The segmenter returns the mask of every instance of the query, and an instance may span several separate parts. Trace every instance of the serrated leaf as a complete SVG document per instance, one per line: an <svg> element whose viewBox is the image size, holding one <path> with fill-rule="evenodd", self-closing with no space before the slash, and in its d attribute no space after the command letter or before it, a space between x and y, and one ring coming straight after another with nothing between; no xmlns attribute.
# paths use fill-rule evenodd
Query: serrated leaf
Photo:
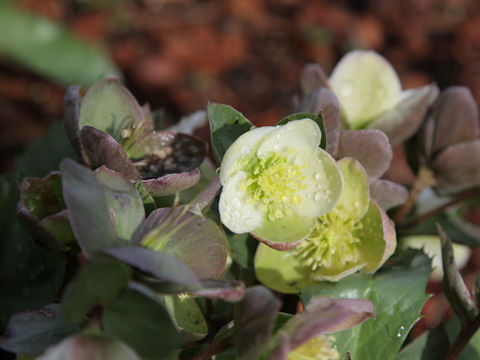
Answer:
<svg viewBox="0 0 480 360"><path fill-rule="evenodd" d="M123 341L131 347L145 360L158 360L169 359L171 352L177 348L182 343L182 339L172 322L168 313L164 307L157 301L133 290L129 290L124 293L122 297L105 308L102 319L105 333Z"/></svg>
<svg viewBox="0 0 480 360"><path fill-rule="evenodd" d="M221 163L224 153L233 142L242 134L250 130L252 126L251 122L244 117L244 115L237 111L233 107L226 105L213 103L208 106L208 116L210 125L212 150L217 164Z"/></svg>
<svg viewBox="0 0 480 360"><path fill-rule="evenodd" d="M61 84L68 85L74 83L89 85L102 76L111 75L119 75L118 69L100 50L80 39L65 28L47 19L24 11L18 10L11 6L0 5L0 21L2 28L0 35L0 53L30 69L34 72L47 77Z"/></svg>
<svg viewBox="0 0 480 360"><path fill-rule="evenodd" d="M284 125L292 121L297 120L301 120L307 118L308 118L314 121L319 127L321 131L321 136L320 147L324 150L328 149L327 148L327 140L325 128L323 123L323 119L319 116L314 114L304 113L297 113L289 115L278 122L277 125Z"/></svg>
<svg viewBox="0 0 480 360"><path fill-rule="evenodd" d="M60 312L59 304L50 304L39 310L31 310L16 314L11 318L4 334L0 339L0 348L13 352L31 355L37 355L41 353L48 347L54 344L80 330L79 328L65 321Z"/></svg>
<svg viewBox="0 0 480 360"><path fill-rule="evenodd" d="M334 298L355 298L369 300L374 304L376 319L371 319L352 329L335 334L337 349L341 355L350 352L352 360L383 359L381 360L395 359L397 353L415 322L419 319L420 311L428 297L425 293L425 288L431 271L430 260L420 251L410 251L391 259L389 264L385 266L374 275L357 274L346 278L336 283L322 283L302 289L302 302L307 303L313 296L324 295Z"/></svg>
<svg viewBox="0 0 480 360"><path fill-rule="evenodd" d="M105 305L110 301L120 294L121 291L126 288L130 275L129 270L126 266L115 260L104 257L94 257L91 261L87 262L68 286L62 304L62 312L66 320L74 323L78 323L84 320L85 316L94 306Z"/></svg>

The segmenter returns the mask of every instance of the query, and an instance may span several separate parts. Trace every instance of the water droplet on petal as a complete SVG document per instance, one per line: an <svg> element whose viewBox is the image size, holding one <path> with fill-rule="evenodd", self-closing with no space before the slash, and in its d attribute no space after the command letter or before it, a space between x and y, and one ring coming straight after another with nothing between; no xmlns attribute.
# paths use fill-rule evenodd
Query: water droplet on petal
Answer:
<svg viewBox="0 0 480 360"><path fill-rule="evenodd" d="M355 201L354 204L355 207L358 208L360 207L360 203L357 201Z"/></svg>
<svg viewBox="0 0 480 360"><path fill-rule="evenodd" d="M318 172L315 176L316 181L317 180L320 180L322 177L323 176L319 173Z"/></svg>
<svg viewBox="0 0 480 360"><path fill-rule="evenodd" d="M315 195L314 199L317 203L318 202L322 199L322 194L319 192L318 191Z"/></svg>

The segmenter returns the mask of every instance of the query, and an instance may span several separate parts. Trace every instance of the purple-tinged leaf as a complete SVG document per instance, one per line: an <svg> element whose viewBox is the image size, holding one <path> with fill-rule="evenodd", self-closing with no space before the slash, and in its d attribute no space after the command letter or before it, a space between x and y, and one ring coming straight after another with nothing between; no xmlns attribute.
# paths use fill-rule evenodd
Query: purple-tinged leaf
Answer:
<svg viewBox="0 0 480 360"><path fill-rule="evenodd" d="M436 156L432 166L435 175L436 185L436 190L439 194L446 195L460 192L467 189L480 185L480 139L478 140L451 145Z"/></svg>
<svg viewBox="0 0 480 360"><path fill-rule="evenodd" d="M373 122L368 125L368 128L377 129L382 131L390 138L390 143L394 146L403 142L417 132L429 107L438 95L438 88L434 83L420 88L408 90L402 93L402 100L391 110L376 118Z"/></svg>
<svg viewBox="0 0 480 360"><path fill-rule="evenodd" d="M70 222L74 234L81 248L87 255L100 250L114 246L117 242L113 225L110 216L104 190L102 186L95 178L92 172L85 167L80 165L69 159L64 159L60 165L62 176L63 197L67 207Z"/></svg>
<svg viewBox="0 0 480 360"><path fill-rule="evenodd" d="M139 173L129 158L120 144L110 135L93 127L88 126L84 126L80 132L80 136L87 163L90 167L99 167L104 165L110 169L118 172L131 181L139 178Z"/></svg>
<svg viewBox="0 0 480 360"><path fill-rule="evenodd" d="M208 280L201 280L199 286L192 289L191 292L196 295L201 297L205 297L215 299L219 299L228 302L237 302L243 299L246 291L244 282L233 280L230 281L226 280L218 280L210 279Z"/></svg>
<svg viewBox="0 0 480 360"><path fill-rule="evenodd" d="M61 177L59 172L52 172L42 179L30 177L24 178L19 187L20 193L20 203L34 216L38 219L40 219L53 214L63 209L61 195L57 193L61 188Z"/></svg>
<svg viewBox="0 0 480 360"><path fill-rule="evenodd" d="M304 312L298 314L289 320L281 329L289 338L289 348L292 350L300 346L315 336L326 333L331 333L350 328L360 323L369 318L375 317L373 305L370 301L366 300L346 299L332 299L323 296L319 296L312 299L306 306Z"/></svg>
<svg viewBox="0 0 480 360"><path fill-rule="evenodd" d="M338 150L336 158L352 157L359 161L366 171L370 180L376 179L383 175L388 170L393 154L389 141L386 135L380 131L372 129L364 130L349 130L341 132Z"/></svg>
<svg viewBox="0 0 480 360"><path fill-rule="evenodd" d="M145 218L145 211L142 200L135 186L128 181L122 178L120 174L103 166L94 171L94 176L104 188L107 203L113 215L113 219L116 230L117 237L123 239L130 240L135 231Z"/></svg>
<svg viewBox="0 0 480 360"><path fill-rule="evenodd" d="M435 129L432 153L436 153L444 149L448 146L462 142L466 142L474 140L478 138L480 134L480 127L478 106L470 90L465 87L449 87L442 92L435 103L432 115L435 122Z"/></svg>
<svg viewBox="0 0 480 360"><path fill-rule="evenodd" d="M420 138L419 139L419 153L424 156L426 160L430 159L432 155L432 150L435 128L435 120L430 114L425 120L420 133L419 134Z"/></svg>
<svg viewBox="0 0 480 360"><path fill-rule="evenodd" d="M85 126L90 126L109 134L117 141L123 140L122 130L138 124L145 120L145 115L135 98L132 95L120 82L117 78L103 78L90 87L81 100L80 111L78 122L80 130Z"/></svg>
<svg viewBox="0 0 480 360"><path fill-rule="evenodd" d="M237 358L241 360L257 359L264 351L271 337L278 311L279 311L282 304L273 294L270 290L262 286L255 286L248 289L243 300L240 304L239 311L239 318L236 325L236 330L234 339Z"/></svg>
<svg viewBox="0 0 480 360"><path fill-rule="evenodd" d="M151 213L135 235L135 241L141 240L143 245L166 253L175 258L180 260L190 267L200 279L208 279L217 278L223 274L228 263L229 247L225 234L213 220L189 213L188 208L180 207L176 209L158 209Z"/></svg>
<svg viewBox="0 0 480 360"><path fill-rule="evenodd" d="M173 283L187 286L196 285L199 281L197 277L187 265L167 254L163 252L154 251L146 248L138 247L123 247L119 248L115 248L105 249L103 252L125 263L154 276L158 279L164 281L168 281Z"/></svg>
<svg viewBox="0 0 480 360"><path fill-rule="evenodd" d="M209 207L218 193L221 187L220 177L216 176L205 189L192 200L189 204L189 211L198 216L203 216L203 212L208 210Z"/></svg>
<svg viewBox="0 0 480 360"><path fill-rule="evenodd" d="M340 106L337 98L333 92L327 88L323 87L323 88L316 89L304 97L297 110L298 112L315 114L320 115L323 120L327 141L327 151L334 156L337 154L339 142L341 120L340 113Z"/></svg>
<svg viewBox="0 0 480 360"><path fill-rule="evenodd" d="M464 324L474 321L478 313L478 311L468 289L465 284L455 263L454 254L451 240L447 234L443 230L441 226L437 223L437 229L440 239L442 250L443 273L444 271L443 285L444 291L449 303L454 311Z"/></svg>
<svg viewBox="0 0 480 360"><path fill-rule="evenodd" d="M300 86L304 94L307 94L318 88L325 87L329 88L328 79L323 70L317 63L312 63L304 66L301 72L300 77Z"/></svg>
<svg viewBox="0 0 480 360"><path fill-rule="evenodd" d="M59 304L51 304L37 310L31 310L15 314L11 318L4 333L0 338L0 348L17 353L33 355L37 355L41 353L48 347L56 343L62 339L80 330L77 326L67 323L62 316L59 308Z"/></svg>
<svg viewBox="0 0 480 360"><path fill-rule="evenodd" d="M375 200L382 209L387 210L400 205L406 202L409 196L408 190L403 186L387 180L381 180L376 179L370 183L370 197Z"/></svg>
<svg viewBox="0 0 480 360"><path fill-rule="evenodd" d="M80 92L81 88L80 84L75 86L71 86L67 88L64 98L64 124L66 133L75 150L81 159L83 157L83 153L80 140L80 135L79 133L80 129L79 125L80 107Z"/></svg>
<svg viewBox="0 0 480 360"><path fill-rule="evenodd" d="M200 170L196 168L191 171L187 172L171 174L163 176L158 178L146 180L142 180L142 185L147 193L151 195L161 196L166 195L172 194L177 192L188 188L196 184L200 180L201 176Z"/></svg>

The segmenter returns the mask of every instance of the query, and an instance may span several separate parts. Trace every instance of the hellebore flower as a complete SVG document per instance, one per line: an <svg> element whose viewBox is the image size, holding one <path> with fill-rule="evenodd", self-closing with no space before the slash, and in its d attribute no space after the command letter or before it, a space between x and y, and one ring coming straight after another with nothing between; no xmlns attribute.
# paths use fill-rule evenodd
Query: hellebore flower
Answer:
<svg viewBox="0 0 480 360"><path fill-rule="evenodd" d="M317 218L315 230L307 238L294 249L283 252L279 252L260 244L255 257L255 270L257 277L261 282L275 290L287 293L296 293L301 288L321 280L337 281L359 270L368 273L374 273L387 259L393 252L396 246L396 237L393 223L375 201L370 199L367 174L359 162L351 158L345 158L338 161L344 178L344 188L338 204L332 211Z"/></svg>
<svg viewBox="0 0 480 360"><path fill-rule="evenodd" d="M342 176L333 158L325 151L320 148L321 132L318 126L313 120L307 118L302 120L295 120L281 126L256 128L241 135L227 150L221 163L220 178L223 188L219 202L219 210L222 223L234 233L244 233L249 232L258 239L275 248L285 250L295 246L314 230L317 217L324 215L334 208L340 196L343 186Z"/></svg>
<svg viewBox="0 0 480 360"><path fill-rule="evenodd" d="M42 178L36 178L30 177L24 178L19 188L20 192L20 200L17 207L17 212L21 221L34 233L35 237L45 246L62 251L68 251L75 243L75 239L69 221L62 194L62 185L60 172L53 172Z"/></svg>
<svg viewBox="0 0 480 360"><path fill-rule="evenodd" d="M438 95L438 87L434 84L427 85L420 88L403 91L397 74L389 62L375 51L355 50L345 55L335 67L328 81L320 67L316 64L307 65L301 75L302 88L305 94L322 87L330 88L336 95L340 104L343 122L345 126L352 129L372 128L381 130L388 136L392 145L397 145L416 133L428 108Z"/></svg>
<svg viewBox="0 0 480 360"><path fill-rule="evenodd" d="M369 179L371 196L382 208L386 210L404 203L408 198L409 193L406 188L398 184L379 178L389 169L393 154L388 137L381 131L374 129L348 130L341 130L340 106L334 94L328 88L322 88L313 91L299 106L298 111L317 114L322 117L326 133L327 143L327 151L336 159L347 157L352 157L359 161L366 171Z"/></svg>
<svg viewBox="0 0 480 360"><path fill-rule="evenodd" d="M480 185L480 125L478 105L469 89L465 87L449 87L443 91L434 104L430 115L426 120L423 133L424 141L424 152L427 165L433 172L435 180L435 191L441 195L448 195L457 193Z"/></svg>
<svg viewBox="0 0 480 360"><path fill-rule="evenodd" d="M84 163L92 167L99 167L103 165L118 172L131 181L142 180L142 185L149 194L158 195L165 195L177 192L193 185L200 179L200 172L198 168L206 154L206 143L192 136L166 131L156 132L148 106L141 107L128 90L122 86L117 78L105 78L98 81L82 96L79 86L73 86L67 89L64 102L66 132L75 149Z"/></svg>

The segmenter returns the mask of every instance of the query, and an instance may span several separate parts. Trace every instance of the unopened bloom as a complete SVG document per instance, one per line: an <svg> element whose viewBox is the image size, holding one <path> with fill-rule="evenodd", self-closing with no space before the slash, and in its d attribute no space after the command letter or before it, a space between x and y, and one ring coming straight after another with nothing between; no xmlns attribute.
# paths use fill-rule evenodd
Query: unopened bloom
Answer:
<svg viewBox="0 0 480 360"><path fill-rule="evenodd" d="M258 279L266 285L276 290L288 293L297 291L303 287L322 280L337 281L359 270L372 273L378 269L394 251L396 244L395 231L392 223L383 210L370 198L368 180L366 173L360 163L352 158L343 158L339 163L345 182L344 190L338 203L332 211L319 217L316 222L315 230L301 243L294 249L283 252L279 252L262 245L257 249L255 260L255 269Z"/></svg>
<svg viewBox="0 0 480 360"><path fill-rule="evenodd" d="M223 187L219 203L221 222L234 233L250 233L270 246L284 250L295 246L314 230L317 217L324 215L334 208L340 196L343 186L342 176L333 158L325 151L320 148L321 132L318 126L312 119L293 120L284 126L255 128L240 136L225 153L221 166L220 177Z"/></svg>

